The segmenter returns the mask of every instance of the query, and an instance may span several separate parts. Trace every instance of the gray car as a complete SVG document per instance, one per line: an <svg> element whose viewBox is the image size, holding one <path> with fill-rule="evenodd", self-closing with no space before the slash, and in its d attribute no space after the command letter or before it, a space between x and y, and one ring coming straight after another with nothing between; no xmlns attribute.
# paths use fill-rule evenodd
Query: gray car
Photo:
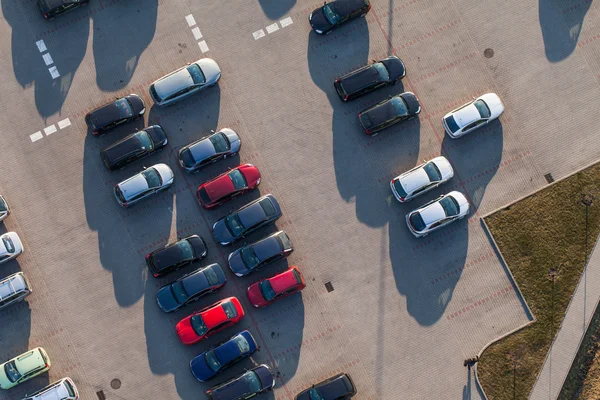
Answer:
<svg viewBox="0 0 600 400"><path fill-rule="evenodd" d="M293 252L293 246L287 234L283 231L279 231L269 236L264 238L259 241L245 246L231 253L228 258L228 262L231 269L234 274L239 277L245 276L279 259L287 257Z"/></svg>
<svg viewBox="0 0 600 400"><path fill-rule="evenodd" d="M0 195L0 222L7 218L10 213L10 208L7 201L6 201L4 197Z"/></svg>
<svg viewBox="0 0 600 400"><path fill-rule="evenodd" d="M165 164L157 164L146 169L126 180L115 185L114 188L114 195L121 206L128 207L144 199L153 194L166 189L171 186L174 180L174 175L172 170Z"/></svg>
<svg viewBox="0 0 600 400"><path fill-rule="evenodd" d="M234 155L239 152L241 145L241 141L236 132L229 128L224 128L219 131L201 139L183 147L178 153L179 163L187 172L193 173L210 164Z"/></svg>
<svg viewBox="0 0 600 400"><path fill-rule="evenodd" d="M213 60L209 58L204 58L179 69L157 80L150 85L149 91L152 99L156 105L161 106L171 105L185 98L201 91L216 84L221 76L221 72L217 63Z"/></svg>
<svg viewBox="0 0 600 400"><path fill-rule="evenodd" d="M23 300L32 292L29 283L22 272L18 272L7 277L0 282L0 309L4 308L10 305Z"/></svg>

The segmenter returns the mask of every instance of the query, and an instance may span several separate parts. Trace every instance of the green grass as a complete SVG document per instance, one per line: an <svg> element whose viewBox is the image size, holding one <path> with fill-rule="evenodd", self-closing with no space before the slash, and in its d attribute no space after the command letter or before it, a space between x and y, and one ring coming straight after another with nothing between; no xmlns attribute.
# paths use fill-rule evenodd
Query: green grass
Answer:
<svg viewBox="0 0 600 400"><path fill-rule="evenodd" d="M585 263L586 225L585 207L581 201L583 194L591 194L595 202L589 209L588 223L589 231L589 254L600 231L600 163L576 174L485 218L486 222L531 310L536 318L536 322L488 347L482 355L478 364L478 376L485 392L490 400L507 399L526 399L532 389L552 341L561 323L574 290L578 282ZM552 307L552 282L547 273L553 268L558 271L554 288L554 307ZM516 380L514 372L515 363L516 359Z"/></svg>

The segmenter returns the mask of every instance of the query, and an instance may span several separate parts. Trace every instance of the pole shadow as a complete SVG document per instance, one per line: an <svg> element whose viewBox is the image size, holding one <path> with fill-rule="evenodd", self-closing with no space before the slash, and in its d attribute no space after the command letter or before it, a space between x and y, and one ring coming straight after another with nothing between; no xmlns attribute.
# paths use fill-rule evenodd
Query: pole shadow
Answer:
<svg viewBox="0 0 600 400"><path fill-rule="evenodd" d="M593 0L583 0L576 2L566 2L559 0L540 0L538 5L540 26L544 43L546 58L551 62L559 62L567 58L575 49L581 32L585 16Z"/></svg>

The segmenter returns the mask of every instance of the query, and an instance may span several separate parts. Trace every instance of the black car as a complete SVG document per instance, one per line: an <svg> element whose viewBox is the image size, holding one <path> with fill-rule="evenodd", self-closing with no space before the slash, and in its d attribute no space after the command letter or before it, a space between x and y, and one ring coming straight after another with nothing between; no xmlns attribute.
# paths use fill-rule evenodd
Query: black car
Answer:
<svg viewBox="0 0 600 400"><path fill-rule="evenodd" d="M269 366L262 364L245 372L245 373L212 388L205 392L209 400L244 400L252 398L259 394L272 389L275 385L275 378Z"/></svg>
<svg viewBox="0 0 600 400"><path fill-rule="evenodd" d="M185 275L178 279L161 287L158 291L156 295L158 307L165 312L173 312L186 305L196 301L203 296L213 292L219 289L225 285L227 280L223 271L219 264L215 263L206 267L198 269Z"/></svg>
<svg viewBox="0 0 600 400"><path fill-rule="evenodd" d="M311 400L315 399L324 400L343 400L352 398L357 393L356 388L350 376L345 373L341 373L325 380L298 394L295 398L295 400Z"/></svg>
<svg viewBox="0 0 600 400"><path fill-rule="evenodd" d="M167 244L164 248L156 250L146 256L146 263L154 277L159 277L182 267L193 262L202 260L207 254L207 249L206 244L202 238L197 235L190 236L172 243Z"/></svg>
<svg viewBox="0 0 600 400"><path fill-rule="evenodd" d="M163 149L167 144L168 140L164 131L159 125L153 125L130 135L122 139L100 151L100 155L103 162L110 171L115 170L123 167L130 163Z"/></svg>
<svg viewBox="0 0 600 400"><path fill-rule="evenodd" d="M334 82L334 86L340 98L344 101L353 100L374 90L391 84L395 84L406 75L406 70L403 62L397 56L391 56L380 61L370 64L352 72L338 79Z"/></svg>
<svg viewBox="0 0 600 400"><path fill-rule="evenodd" d="M44 18L48 20L52 20L56 16L75 9L83 5L87 5L90 0L38 0L38 4L43 14Z"/></svg>
<svg viewBox="0 0 600 400"><path fill-rule="evenodd" d="M325 34L330 33L332 29L344 23L359 17L364 17L370 9L370 0L335 0L325 4L321 7L313 11L309 16L309 21L314 31L318 34Z"/></svg>
<svg viewBox="0 0 600 400"><path fill-rule="evenodd" d="M262 227L275 222L283 214L277 201L272 194L267 194L235 211L223 218L217 221L212 227L213 235L217 242L223 245L227 245Z"/></svg>
<svg viewBox="0 0 600 400"><path fill-rule="evenodd" d="M92 111L86 115L85 119L88 126L94 135L97 135L120 124L142 117L145 111L145 106L142 99L137 94L131 94L122 98L118 98L114 101L98 108Z"/></svg>
<svg viewBox="0 0 600 400"><path fill-rule="evenodd" d="M219 131L210 135L185 146L179 150L178 156L180 166L188 172L193 173L214 162L233 156L239 152L241 145L241 141L237 133L229 128L224 128Z"/></svg>
<svg viewBox="0 0 600 400"><path fill-rule="evenodd" d="M386 128L401 121L413 118L420 113L421 109L417 98L412 92L407 92L391 97L359 113L358 115L360 123L367 135L373 135Z"/></svg>
<svg viewBox="0 0 600 400"><path fill-rule="evenodd" d="M252 244L243 247L231 253L228 258L228 262L231 269L234 274L239 277L245 276L279 259L287 257L293 252L293 246L287 234L283 231L279 231Z"/></svg>

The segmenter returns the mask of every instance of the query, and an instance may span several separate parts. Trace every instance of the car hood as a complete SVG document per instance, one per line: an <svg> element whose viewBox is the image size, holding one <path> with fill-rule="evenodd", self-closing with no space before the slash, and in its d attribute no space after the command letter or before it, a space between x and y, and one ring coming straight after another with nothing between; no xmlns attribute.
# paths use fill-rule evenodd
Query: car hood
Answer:
<svg viewBox="0 0 600 400"><path fill-rule="evenodd" d="M251 271L245 266L241 257L241 249L239 249L232 253L231 253L228 259L229 265L233 273L237 276L241 276L245 275Z"/></svg>
<svg viewBox="0 0 600 400"><path fill-rule="evenodd" d="M190 362L190 368L192 373L197 380L203 382L211 378L217 374L207 365L207 364L204 356L205 352L200 354L194 358Z"/></svg>
<svg viewBox="0 0 600 400"><path fill-rule="evenodd" d="M247 295L249 300L253 306L259 306L259 307L264 305L267 303L262 294L260 290L259 283L261 282L257 282L248 287L247 291Z"/></svg>
<svg viewBox="0 0 600 400"><path fill-rule="evenodd" d="M206 81L206 85L210 85L218 81L221 75L221 71L217 63L212 59L208 58L204 58L197 61L196 63L202 71L205 77Z"/></svg>
<svg viewBox="0 0 600 400"><path fill-rule="evenodd" d="M323 8L322 7L313 11L310 16L310 23L313 28L320 31L325 31L329 30L332 26L326 18L324 14Z"/></svg>
<svg viewBox="0 0 600 400"><path fill-rule="evenodd" d="M185 66L179 70L165 77L160 79L154 83L154 88L159 97L163 100L167 97L181 90L189 87L194 84L193 80L191 76Z"/></svg>
<svg viewBox="0 0 600 400"><path fill-rule="evenodd" d="M217 242L227 244L231 243L232 241L236 239L229 231L226 226L224 217L213 225L213 235Z"/></svg>
<svg viewBox="0 0 600 400"><path fill-rule="evenodd" d="M162 310L167 312L176 310L179 306L170 289L170 285L167 285L160 288L156 295L157 302L159 306Z"/></svg>
<svg viewBox="0 0 600 400"><path fill-rule="evenodd" d="M488 93L478 97L481 99L487 104L489 109L490 109L491 115L490 119L494 119L499 117L504 111L504 106L501 100L497 94L493 93Z"/></svg>
<svg viewBox="0 0 600 400"><path fill-rule="evenodd" d="M453 168L446 158L442 156L435 158L431 160L438 168L442 176L442 180L446 180L451 178L454 174Z"/></svg>
<svg viewBox="0 0 600 400"><path fill-rule="evenodd" d="M191 315L178 322L176 326L176 331L181 340L185 344L192 344L198 341L198 336L193 329L191 325Z"/></svg>

